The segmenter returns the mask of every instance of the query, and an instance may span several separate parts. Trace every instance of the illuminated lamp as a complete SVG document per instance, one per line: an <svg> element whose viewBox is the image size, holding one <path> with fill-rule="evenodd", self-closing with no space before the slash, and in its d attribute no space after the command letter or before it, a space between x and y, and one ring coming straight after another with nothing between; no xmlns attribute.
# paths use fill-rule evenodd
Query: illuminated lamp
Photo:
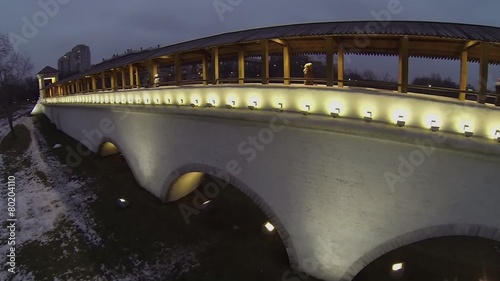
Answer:
<svg viewBox="0 0 500 281"><path fill-rule="evenodd" d="M191 103L190 106L193 107L197 107L198 105L198 98L197 100L196 98L195 103Z"/></svg>
<svg viewBox="0 0 500 281"><path fill-rule="evenodd" d="M372 121L372 113L371 111L367 111L364 117L364 119L367 123L368 122Z"/></svg>
<svg viewBox="0 0 500 281"><path fill-rule="evenodd" d="M212 100L212 103L208 102L206 103L206 107L213 107L215 104L215 100Z"/></svg>
<svg viewBox="0 0 500 281"><path fill-rule="evenodd" d="M226 104L226 108L230 109L234 107L235 105L235 101L233 101L235 100L231 101L231 104Z"/></svg>
<svg viewBox="0 0 500 281"><path fill-rule="evenodd" d="M279 102L281 103L278 103L278 108L276 108L276 111L281 112L283 111L283 103Z"/></svg>
<svg viewBox="0 0 500 281"><path fill-rule="evenodd" d="M306 109L307 110L303 110L299 112L304 115L308 115L310 110L310 105L305 105Z"/></svg>
<svg viewBox="0 0 500 281"><path fill-rule="evenodd" d="M405 124L404 116L403 115L399 115L398 117L397 124L399 127L403 127Z"/></svg>
<svg viewBox="0 0 500 281"><path fill-rule="evenodd" d="M127 208L130 204L126 199L121 198L120 197L117 201L119 207L123 208Z"/></svg>
<svg viewBox="0 0 500 281"><path fill-rule="evenodd" d="M246 106L251 110L252 110L256 109L257 105L257 102L255 101L253 101L253 105Z"/></svg>
<svg viewBox="0 0 500 281"><path fill-rule="evenodd" d="M331 111L331 116L335 118L339 117L340 115L340 107L339 109L338 107L334 109L332 113Z"/></svg>
<svg viewBox="0 0 500 281"><path fill-rule="evenodd" d="M432 120L431 123L431 131L433 132L437 132L440 128L437 124L436 120Z"/></svg>
<svg viewBox="0 0 500 281"><path fill-rule="evenodd" d="M398 263L394 263L391 268L390 275L393 279L400 279L403 277L404 269L404 263L402 262Z"/></svg>
<svg viewBox="0 0 500 281"><path fill-rule="evenodd" d="M464 125L464 135L467 137L469 137L473 135L473 133L469 125L465 124L467 125Z"/></svg>
<svg viewBox="0 0 500 281"><path fill-rule="evenodd" d="M262 231L266 234L271 234L275 231L275 227L268 221L264 223L262 227Z"/></svg>

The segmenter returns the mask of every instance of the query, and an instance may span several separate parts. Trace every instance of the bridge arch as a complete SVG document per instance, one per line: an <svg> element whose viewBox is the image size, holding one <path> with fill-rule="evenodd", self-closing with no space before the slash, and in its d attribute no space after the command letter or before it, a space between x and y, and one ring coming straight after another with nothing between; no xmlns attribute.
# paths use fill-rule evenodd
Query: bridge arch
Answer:
<svg viewBox="0 0 500 281"><path fill-rule="evenodd" d="M433 238L437 238L449 236L462 236L488 239L500 242L500 228L497 228L485 225L473 224L448 224L444 225L439 225L431 226L406 233L389 240L373 249L365 254L355 262L346 270L342 276L341 281L350 281L363 269L371 263L385 254L407 245Z"/></svg>
<svg viewBox="0 0 500 281"><path fill-rule="evenodd" d="M197 181L199 176L200 183L203 175L208 175L222 180L227 185L220 188L223 188L230 184L235 187L253 201L266 216L271 224L273 225L281 238L286 250L291 268L299 268L298 257L292 240L289 233L271 207L255 192L248 186L237 178L231 175L226 171L215 167L199 163L188 164L183 165L173 170L168 176L163 185L161 192L161 201L168 202L174 201L183 197L194 191L199 185L193 186ZM194 179L186 179L191 186L180 191L174 190L176 181L186 175L188 175Z"/></svg>
<svg viewBox="0 0 500 281"><path fill-rule="evenodd" d="M96 148L96 154L101 157L105 157L116 154L120 153L125 160L133 175L135 180L137 181L139 177L138 176L136 171L135 171L133 163L137 163L136 159L134 158L133 153L127 153L127 150L123 149L122 145L117 141L113 138L108 136L104 136L99 140L99 144Z"/></svg>

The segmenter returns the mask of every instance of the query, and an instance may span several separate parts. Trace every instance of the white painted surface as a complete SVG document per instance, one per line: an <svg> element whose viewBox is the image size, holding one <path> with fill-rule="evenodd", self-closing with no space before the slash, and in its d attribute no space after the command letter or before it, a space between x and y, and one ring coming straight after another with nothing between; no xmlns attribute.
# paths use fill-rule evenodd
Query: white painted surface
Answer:
<svg viewBox="0 0 500 281"><path fill-rule="evenodd" d="M105 132L89 147L95 152L103 141L110 141L117 145L127 160L139 184L164 201L170 183L182 172L197 171L212 173L225 170L227 163L234 159L243 171L230 179L231 183L249 195L266 211L284 239L292 263L313 276L327 280L349 280L367 264L384 253L409 243L436 236L465 234L500 240L500 210L499 197L500 145L490 140L447 134L446 139L432 154L423 158L421 165L416 165L413 173L391 188L385 177L388 172L399 175L400 155L405 159L421 150L414 141L431 141L436 135L428 130L412 129L353 120L260 111L142 106L93 106L81 107L58 105L46 105L43 111L60 129L80 142L87 139L84 133L103 127ZM273 138L250 162L237 150L240 144L269 126L274 115L290 122L284 130L273 134Z"/></svg>

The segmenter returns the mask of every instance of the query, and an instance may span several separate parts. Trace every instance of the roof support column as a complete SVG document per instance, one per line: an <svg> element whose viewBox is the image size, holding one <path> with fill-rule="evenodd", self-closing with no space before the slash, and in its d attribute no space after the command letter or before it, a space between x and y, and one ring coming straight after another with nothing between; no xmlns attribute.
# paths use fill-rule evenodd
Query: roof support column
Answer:
<svg viewBox="0 0 500 281"><path fill-rule="evenodd" d="M468 49L464 48L461 53L460 66L460 87L459 100L464 101L466 97L467 86L468 66Z"/></svg>
<svg viewBox="0 0 500 281"><path fill-rule="evenodd" d="M245 53L243 48L240 48L238 52L238 84L244 84L245 72L245 62L244 57Z"/></svg>
<svg viewBox="0 0 500 281"><path fill-rule="evenodd" d="M122 68L121 73L121 87L124 91L126 88L126 76L124 68Z"/></svg>
<svg viewBox="0 0 500 281"><path fill-rule="evenodd" d="M76 89L75 93L79 93L80 91L80 81L78 78L75 82Z"/></svg>
<svg viewBox="0 0 500 281"><path fill-rule="evenodd" d="M327 37L326 40L326 86L333 86L333 55L334 51L333 42L333 38L331 37Z"/></svg>
<svg viewBox="0 0 500 281"><path fill-rule="evenodd" d="M287 44L286 46L283 46L283 71L284 81L284 85L290 85L290 50Z"/></svg>
<svg viewBox="0 0 500 281"><path fill-rule="evenodd" d="M105 73L104 70L101 74L101 90L104 91L105 91L106 87Z"/></svg>
<svg viewBox="0 0 500 281"><path fill-rule="evenodd" d="M134 87L134 69L133 64L130 64L129 67L129 86L132 90Z"/></svg>
<svg viewBox="0 0 500 281"><path fill-rule="evenodd" d="M344 50L342 46L340 44L337 50L337 57L338 55L337 65L338 69L337 86L341 88L344 86Z"/></svg>
<svg viewBox="0 0 500 281"><path fill-rule="evenodd" d="M85 81L86 85L85 90L85 92L89 92L91 91L90 82L90 81L86 76Z"/></svg>
<svg viewBox="0 0 500 281"><path fill-rule="evenodd" d="M174 58L175 70L175 85L177 86L181 86L182 78L182 68L180 56L179 54L175 54Z"/></svg>
<svg viewBox="0 0 500 281"><path fill-rule="evenodd" d="M153 86L156 75L158 75L158 67L157 63L153 60L152 60L148 62L149 66L149 71L150 81L147 82L151 85L148 86Z"/></svg>
<svg viewBox="0 0 500 281"><path fill-rule="evenodd" d="M212 50L212 84L214 84L214 85L219 83L219 54L218 47L213 47Z"/></svg>
<svg viewBox="0 0 500 281"><path fill-rule="evenodd" d="M261 43L261 74L262 84L268 84L269 82L269 50L268 41L266 40L262 40Z"/></svg>
<svg viewBox="0 0 500 281"><path fill-rule="evenodd" d="M207 85L208 83L208 57L206 53L204 53L202 59L202 75L203 85Z"/></svg>
<svg viewBox="0 0 500 281"><path fill-rule="evenodd" d="M141 83L139 69L138 67L134 67L135 75L135 85L138 89L139 88L141 87Z"/></svg>
<svg viewBox="0 0 500 281"><path fill-rule="evenodd" d="M117 73L116 69L114 69L113 68L112 73L110 77L111 81L111 87L113 91L116 91L118 87L117 82L118 84Z"/></svg>
<svg viewBox="0 0 500 281"><path fill-rule="evenodd" d="M92 91L92 92L96 92L97 90L97 83L95 75L91 75Z"/></svg>
<svg viewBox="0 0 500 281"><path fill-rule="evenodd" d="M408 91L409 64L409 40L408 36L404 36L400 41L399 54L399 60L398 83L398 93L407 93Z"/></svg>
<svg viewBox="0 0 500 281"><path fill-rule="evenodd" d="M489 51L489 43L485 42L481 42L480 45L480 64L479 83L479 87L478 85L479 92L477 102L483 104L486 102L487 87L488 77L489 55L488 53Z"/></svg>

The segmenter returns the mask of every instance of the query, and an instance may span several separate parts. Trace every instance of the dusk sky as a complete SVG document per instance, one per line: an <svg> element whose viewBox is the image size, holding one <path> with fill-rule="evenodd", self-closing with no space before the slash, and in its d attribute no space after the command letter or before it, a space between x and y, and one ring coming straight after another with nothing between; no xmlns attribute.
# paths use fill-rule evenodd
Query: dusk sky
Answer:
<svg viewBox="0 0 500 281"><path fill-rule="evenodd" d="M4 0L0 3L0 32L7 33L19 39L19 49L27 53L33 60L35 73L47 65L57 68L57 59L78 44L90 45L92 56L92 63L99 63L104 58L109 58L115 53L122 53L127 49L140 49L158 45L162 46L222 33L253 28L297 23L358 20L378 20L374 16L387 9L389 3L399 0L351 0L347 1L321 0L207 0L203 1L185 0L162 1L158 0L125 1L97 0L78 1L74 0L48 0L32 1ZM400 0L401 12L390 16L394 20L412 20L468 23L500 27L500 0L450 0L446 1L426 0ZM449 76L458 82L459 72L459 61L410 59L410 78L438 71L444 77ZM345 68L350 69L370 69L382 76L385 72L397 77L397 58L352 56ZM477 86L478 68L476 63L470 63L469 83ZM500 66L490 66L489 88L493 86L495 80L500 77ZM222 13L216 9L217 4L227 5L232 9ZM47 3L49 8L46 12L40 3ZM25 27L31 24L35 26L35 30Z"/></svg>

